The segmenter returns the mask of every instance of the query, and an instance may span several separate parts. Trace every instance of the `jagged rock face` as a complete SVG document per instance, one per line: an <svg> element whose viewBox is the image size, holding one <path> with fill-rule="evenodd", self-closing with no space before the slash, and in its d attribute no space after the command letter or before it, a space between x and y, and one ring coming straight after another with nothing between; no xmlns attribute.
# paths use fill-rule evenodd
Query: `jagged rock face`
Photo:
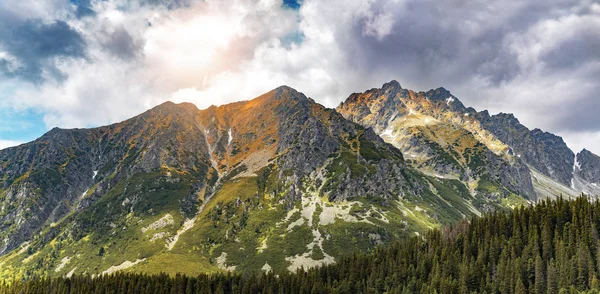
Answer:
<svg viewBox="0 0 600 294"><path fill-rule="evenodd" d="M585 149L578 153L576 158L578 163L579 172L579 176L586 181L590 183L594 183L599 184L600 182L600 157L597 155Z"/></svg>
<svg viewBox="0 0 600 294"><path fill-rule="evenodd" d="M74 210L80 210L89 206L124 178L128 178L137 173L151 171L166 165L194 171L205 176L210 168L208 151L202 132L189 132L189 127L198 127L191 123L194 117L190 112L196 110L195 106L188 105L177 106L170 102L162 107L151 110L126 122L96 129L52 130L34 142L0 151L0 217L1 237L4 241L0 249L0 255L14 248L40 231L43 226L56 222Z"/></svg>
<svg viewBox="0 0 600 294"><path fill-rule="evenodd" d="M474 213L480 213L463 184L454 180L433 178L407 167L401 152L370 129L350 121L335 111L324 107L289 87L280 87L253 100L200 110L190 104L165 103L127 121L96 129L53 130L34 142L0 151L0 223L1 227L0 277L16 273L20 275L58 275L74 272L100 273L122 264L135 265L139 270L152 272L158 263L163 271L184 271L178 264L187 264L191 269L222 270L239 266L238 270L259 270L266 264L278 272L334 262L335 257L349 250L365 250L381 242L420 232ZM502 203L485 203L493 206L502 207Z"/></svg>
<svg viewBox="0 0 600 294"><path fill-rule="evenodd" d="M366 92L353 94L337 107L337 111L348 119L372 128L388 142L402 150L408 163L425 172L432 172L438 176L459 179L476 189L476 182L482 179L487 182L492 182L502 187L501 189L494 189L494 193L487 193L486 189L479 189L476 193L494 197L506 196L510 193L515 193L535 200L530 173L524 163L508 154L509 148L481 126L473 116L474 110L466 107L454 96L443 88L418 93L401 87L398 82L393 81L383 85L382 89L372 89ZM496 191L501 191L500 196Z"/></svg>
<svg viewBox="0 0 600 294"><path fill-rule="evenodd" d="M251 100L200 110L191 104L165 103L124 122L94 129L68 130L55 129L34 142L0 151L0 277L40 275L55 276L84 273L95 274L133 266L131 270L149 273L182 272L193 275L214 271L258 271L266 269L283 272L335 262L336 257L354 250L370 250L378 244L423 233L432 228L487 210L503 209L526 204L534 197L529 168L502 142L477 119L475 110L468 108L443 88L419 93L401 88L396 81L379 88L353 95L335 111L322 106L291 88L283 86Z"/></svg>
<svg viewBox="0 0 600 294"><path fill-rule="evenodd" d="M511 147L514 153L529 165L546 175L566 186L570 186L573 175L574 154L567 146L561 137L537 129L531 130L524 126L511 114L505 114L501 113L496 115L490 116L487 110L477 114L477 118L481 121L483 127L491 132L503 142Z"/></svg>
<svg viewBox="0 0 600 294"><path fill-rule="evenodd" d="M577 191L588 195L597 197L600 196L600 157L585 149L584 149L574 157L573 176L571 183L571 188Z"/></svg>

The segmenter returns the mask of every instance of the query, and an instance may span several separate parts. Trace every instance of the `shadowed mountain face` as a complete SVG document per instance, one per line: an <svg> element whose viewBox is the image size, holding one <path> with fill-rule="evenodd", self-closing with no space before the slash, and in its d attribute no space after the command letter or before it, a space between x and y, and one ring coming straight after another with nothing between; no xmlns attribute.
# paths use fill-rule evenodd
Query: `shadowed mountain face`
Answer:
<svg viewBox="0 0 600 294"><path fill-rule="evenodd" d="M524 126L511 114L505 114L501 113L496 115L491 116L485 111L477 114L477 118L481 121L483 127L491 132L499 139L511 147L514 153L518 156L525 162L542 173L554 179L564 185L570 186L573 175L574 153L567 146L561 137L537 129L531 130Z"/></svg>
<svg viewBox="0 0 600 294"><path fill-rule="evenodd" d="M79 273L100 274L123 270L153 273L159 272L196 274L217 271L290 271L336 262L336 257L358 250L370 250L376 245L426 231L482 211L504 209L526 204L540 196L551 197L562 191L576 192L560 184L548 170L530 168L532 164L516 154L510 140L496 136L492 127L443 88L419 93L404 89L395 81L378 88L352 95L335 110L325 108L293 89L282 86L252 100L199 110L192 104L165 103L124 122L93 129L52 130L36 141L0 151L0 277L57 276ZM597 182L595 175L596 157L583 152L578 157L581 168L572 167L577 178L591 187ZM546 152L549 144L537 149Z"/></svg>
<svg viewBox="0 0 600 294"><path fill-rule="evenodd" d="M585 149L578 153L576 158L578 167L580 171L579 174L581 178L588 182L593 183L600 183L600 157Z"/></svg>
<svg viewBox="0 0 600 294"><path fill-rule="evenodd" d="M571 182L571 186L572 188L590 195L600 195L600 157L585 149L584 149L574 157L573 178Z"/></svg>

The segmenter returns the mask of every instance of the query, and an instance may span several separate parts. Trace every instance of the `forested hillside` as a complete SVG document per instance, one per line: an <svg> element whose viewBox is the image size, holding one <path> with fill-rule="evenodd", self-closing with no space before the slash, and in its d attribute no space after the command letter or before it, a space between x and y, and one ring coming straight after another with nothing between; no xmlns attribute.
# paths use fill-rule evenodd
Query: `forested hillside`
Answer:
<svg viewBox="0 0 600 294"><path fill-rule="evenodd" d="M510 212L499 211L430 232L425 238L416 237L394 243L367 253L360 253L340 259L338 263L291 274L285 273L278 276L272 274L250 275L227 274L201 275L196 277L157 275L153 276L122 273L93 279L87 276L53 279L35 279L27 281L9 281L0 286L0 293L356 293L578 293L585 290L595 294L600 287L600 251L598 229L600 225L600 202L581 197L575 200L542 201L531 207L522 207Z"/></svg>

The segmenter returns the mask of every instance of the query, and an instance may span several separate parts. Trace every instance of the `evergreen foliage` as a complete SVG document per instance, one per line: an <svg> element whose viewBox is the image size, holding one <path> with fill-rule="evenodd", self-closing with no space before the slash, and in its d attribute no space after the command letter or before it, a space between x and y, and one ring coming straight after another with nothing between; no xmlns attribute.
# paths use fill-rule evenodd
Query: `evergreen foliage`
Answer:
<svg viewBox="0 0 600 294"><path fill-rule="evenodd" d="M94 278L87 276L51 279L43 278L24 281L6 281L0 285L0 294L7 293L576 293L585 292L596 293L600 286L600 243L598 231L600 224L600 202L581 197L571 201L560 199L553 201L546 200L529 207L521 207L511 212L499 211L459 222L455 225L432 231L423 239L418 237L402 240L368 253L359 253L339 259L336 264L294 273L249 275L229 274L200 275L196 277L122 273Z"/></svg>

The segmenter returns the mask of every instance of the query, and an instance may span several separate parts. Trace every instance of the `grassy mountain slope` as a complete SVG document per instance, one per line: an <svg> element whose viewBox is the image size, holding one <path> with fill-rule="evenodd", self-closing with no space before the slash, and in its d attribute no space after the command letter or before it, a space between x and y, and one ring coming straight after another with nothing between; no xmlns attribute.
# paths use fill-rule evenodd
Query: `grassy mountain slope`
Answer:
<svg viewBox="0 0 600 294"><path fill-rule="evenodd" d="M128 293L139 290L151 293L396 293L597 293L600 288L600 245L597 228L600 224L600 204L582 197L571 201L560 199L552 201L546 200L529 207L522 207L511 212L498 212L462 221L455 225L429 232L425 239L417 237L407 238L378 248L371 252L361 252L339 259L337 263L297 273L276 275L222 274L183 276L119 274L99 279L92 279L88 276L77 276L70 279L36 279L0 286L0 293L21 293L25 292L46 293L87 293L92 289L117 293Z"/></svg>
<svg viewBox="0 0 600 294"><path fill-rule="evenodd" d="M481 214L477 207L503 209L506 203L472 195L464 183L454 178L440 178L425 174L407 165L401 152L370 129L349 121L335 111L324 107L289 87L280 87L252 100L199 110L190 104L165 103L125 122L101 128L77 130L53 130L34 142L0 151L1 219L3 244L0 260L0 277L57 276L85 273L95 275L117 271L185 273L190 274L220 271L269 271L282 272L334 263L342 255L355 251L367 251L379 244L418 234L473 214Z"/></svg>

